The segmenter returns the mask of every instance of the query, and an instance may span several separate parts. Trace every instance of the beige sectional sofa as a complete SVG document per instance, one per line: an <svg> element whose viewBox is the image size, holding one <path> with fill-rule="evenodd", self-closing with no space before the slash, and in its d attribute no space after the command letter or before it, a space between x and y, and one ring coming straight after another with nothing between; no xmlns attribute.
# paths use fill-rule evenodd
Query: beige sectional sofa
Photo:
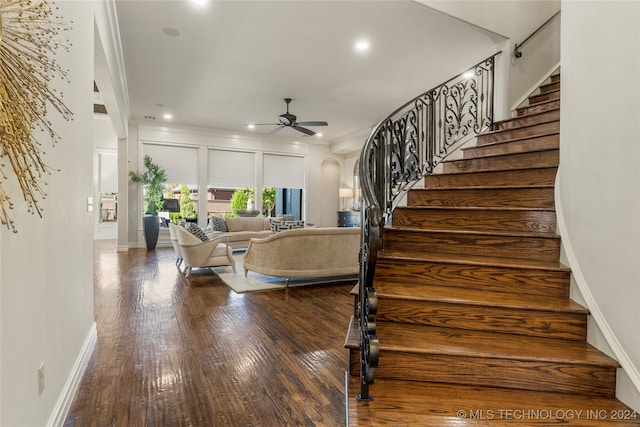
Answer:
<svg viewBox="0 0 640 427"><path fill-rule="evenodd" d="M260 239L252 238L242 260L246 276L250 271L273 276L284 277L288 285L290 278L319 278L357 275L359 270L360 228L332 227L328 228L309 228L286 230Z"/></svg>
<svg viewBox="0 0 640 427"><path fill-rule="evenodd" d="M219 231L214 233L212 237L216 237L221 235L229 238L227 245L234 249L242 248L246 248L252 238L263 238L271 235L269 218L259 217L228 217L224 219L227 231Z"/></svg>

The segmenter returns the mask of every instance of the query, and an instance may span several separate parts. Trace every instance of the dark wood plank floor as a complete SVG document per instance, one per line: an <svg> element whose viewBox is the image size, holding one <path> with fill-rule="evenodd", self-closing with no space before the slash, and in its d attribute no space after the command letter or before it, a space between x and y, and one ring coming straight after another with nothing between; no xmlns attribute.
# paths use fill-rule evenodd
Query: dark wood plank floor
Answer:
<svg viewBox="0 0 640 427"><path fill-rule="evenodd" d="M354 284L308 287L237 295L209 270L195 270L187 282L175 266L172 249L137 250L117 254L114 241L97 241L95 247L95 316L98 332L97 345L64 426L339 426L345 424L344 374L348 364L348 355L344 348L345 328L352 313L353 301L349 293Z"/></svg>

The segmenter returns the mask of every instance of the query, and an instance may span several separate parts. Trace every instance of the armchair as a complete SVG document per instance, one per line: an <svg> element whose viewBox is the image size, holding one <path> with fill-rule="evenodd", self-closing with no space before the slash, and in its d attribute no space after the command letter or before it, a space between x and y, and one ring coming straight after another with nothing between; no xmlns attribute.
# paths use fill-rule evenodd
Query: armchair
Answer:
<svg viewBox="0 0 640 427"><path fill-rule="evenodd" d="M230 237L226 236L220 236L207 241L202 241L198 238L182 227L177 226L174 228L177 237L180 253L185 263L185 274L187 277L190 275L192 268L205 267L223 266L227 265L232 267L234 274L236 271L235 262L232 256L232 249L226 243Z"/></svg>
<svg viewBox="0 0 640 427"><path fill-rule="evenodd" d="M177 233L176 229L177 227L174 223L170 222L169 221L169 226L170 240L174 249L176 256L176 264L179 268L183 261L177 237Z"/></svg>

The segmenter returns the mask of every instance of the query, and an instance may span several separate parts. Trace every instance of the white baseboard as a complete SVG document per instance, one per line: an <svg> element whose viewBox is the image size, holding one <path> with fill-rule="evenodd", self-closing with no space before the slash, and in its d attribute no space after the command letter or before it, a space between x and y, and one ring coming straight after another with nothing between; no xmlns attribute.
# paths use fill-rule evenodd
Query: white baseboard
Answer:
<svg viewBox="0 0 640 427"><path fill-rule="evenodd" d="M62 427L67 416L69 409L74 398L85 370L92 355L97 341L97 330L96 323L93 322L83 344L65 384L60 394L53 410L46 425L48 427Z"/></svg>
<svg viewBox="0 0 640 427"><path fill-rule="evenodd" d="M581 270L567 232L567 228L565 223L559 191L560 175L557 176L555 187L555 198L558 233L561 237L563 249L576 285L593 320L597 326L602 337L613 354L613 358L619 363L623 372L618 372L617 379L624 379L622 383L617 384L616 397L636 410L640 410L637 398L640 394L640 373L608 324L595 299ZM589 342L598 349L598 342Z"/></svg>

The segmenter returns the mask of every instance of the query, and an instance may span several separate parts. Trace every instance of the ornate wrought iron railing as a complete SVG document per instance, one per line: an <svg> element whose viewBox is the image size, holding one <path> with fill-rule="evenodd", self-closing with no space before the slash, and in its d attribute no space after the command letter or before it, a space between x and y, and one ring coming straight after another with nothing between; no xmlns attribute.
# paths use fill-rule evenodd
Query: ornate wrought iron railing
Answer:
<svg viewBox="0 0 640 427"><path fill-rule="evenodd" d="M370 400L369 385L373 383L375 368L378 362L379 346L376 330L377 297L373 284L377 253L382 247L382 235L384 226L390 221L392 211L411 187L426 175L433 173L436 166L454 150L493 125L494 64L499 52L461 74L411 100L390 115L376 126L361 151L359 177L362 191L360 272L359 277L359 303L356 308L360 331L360 389L359 400Z"/></svg>

